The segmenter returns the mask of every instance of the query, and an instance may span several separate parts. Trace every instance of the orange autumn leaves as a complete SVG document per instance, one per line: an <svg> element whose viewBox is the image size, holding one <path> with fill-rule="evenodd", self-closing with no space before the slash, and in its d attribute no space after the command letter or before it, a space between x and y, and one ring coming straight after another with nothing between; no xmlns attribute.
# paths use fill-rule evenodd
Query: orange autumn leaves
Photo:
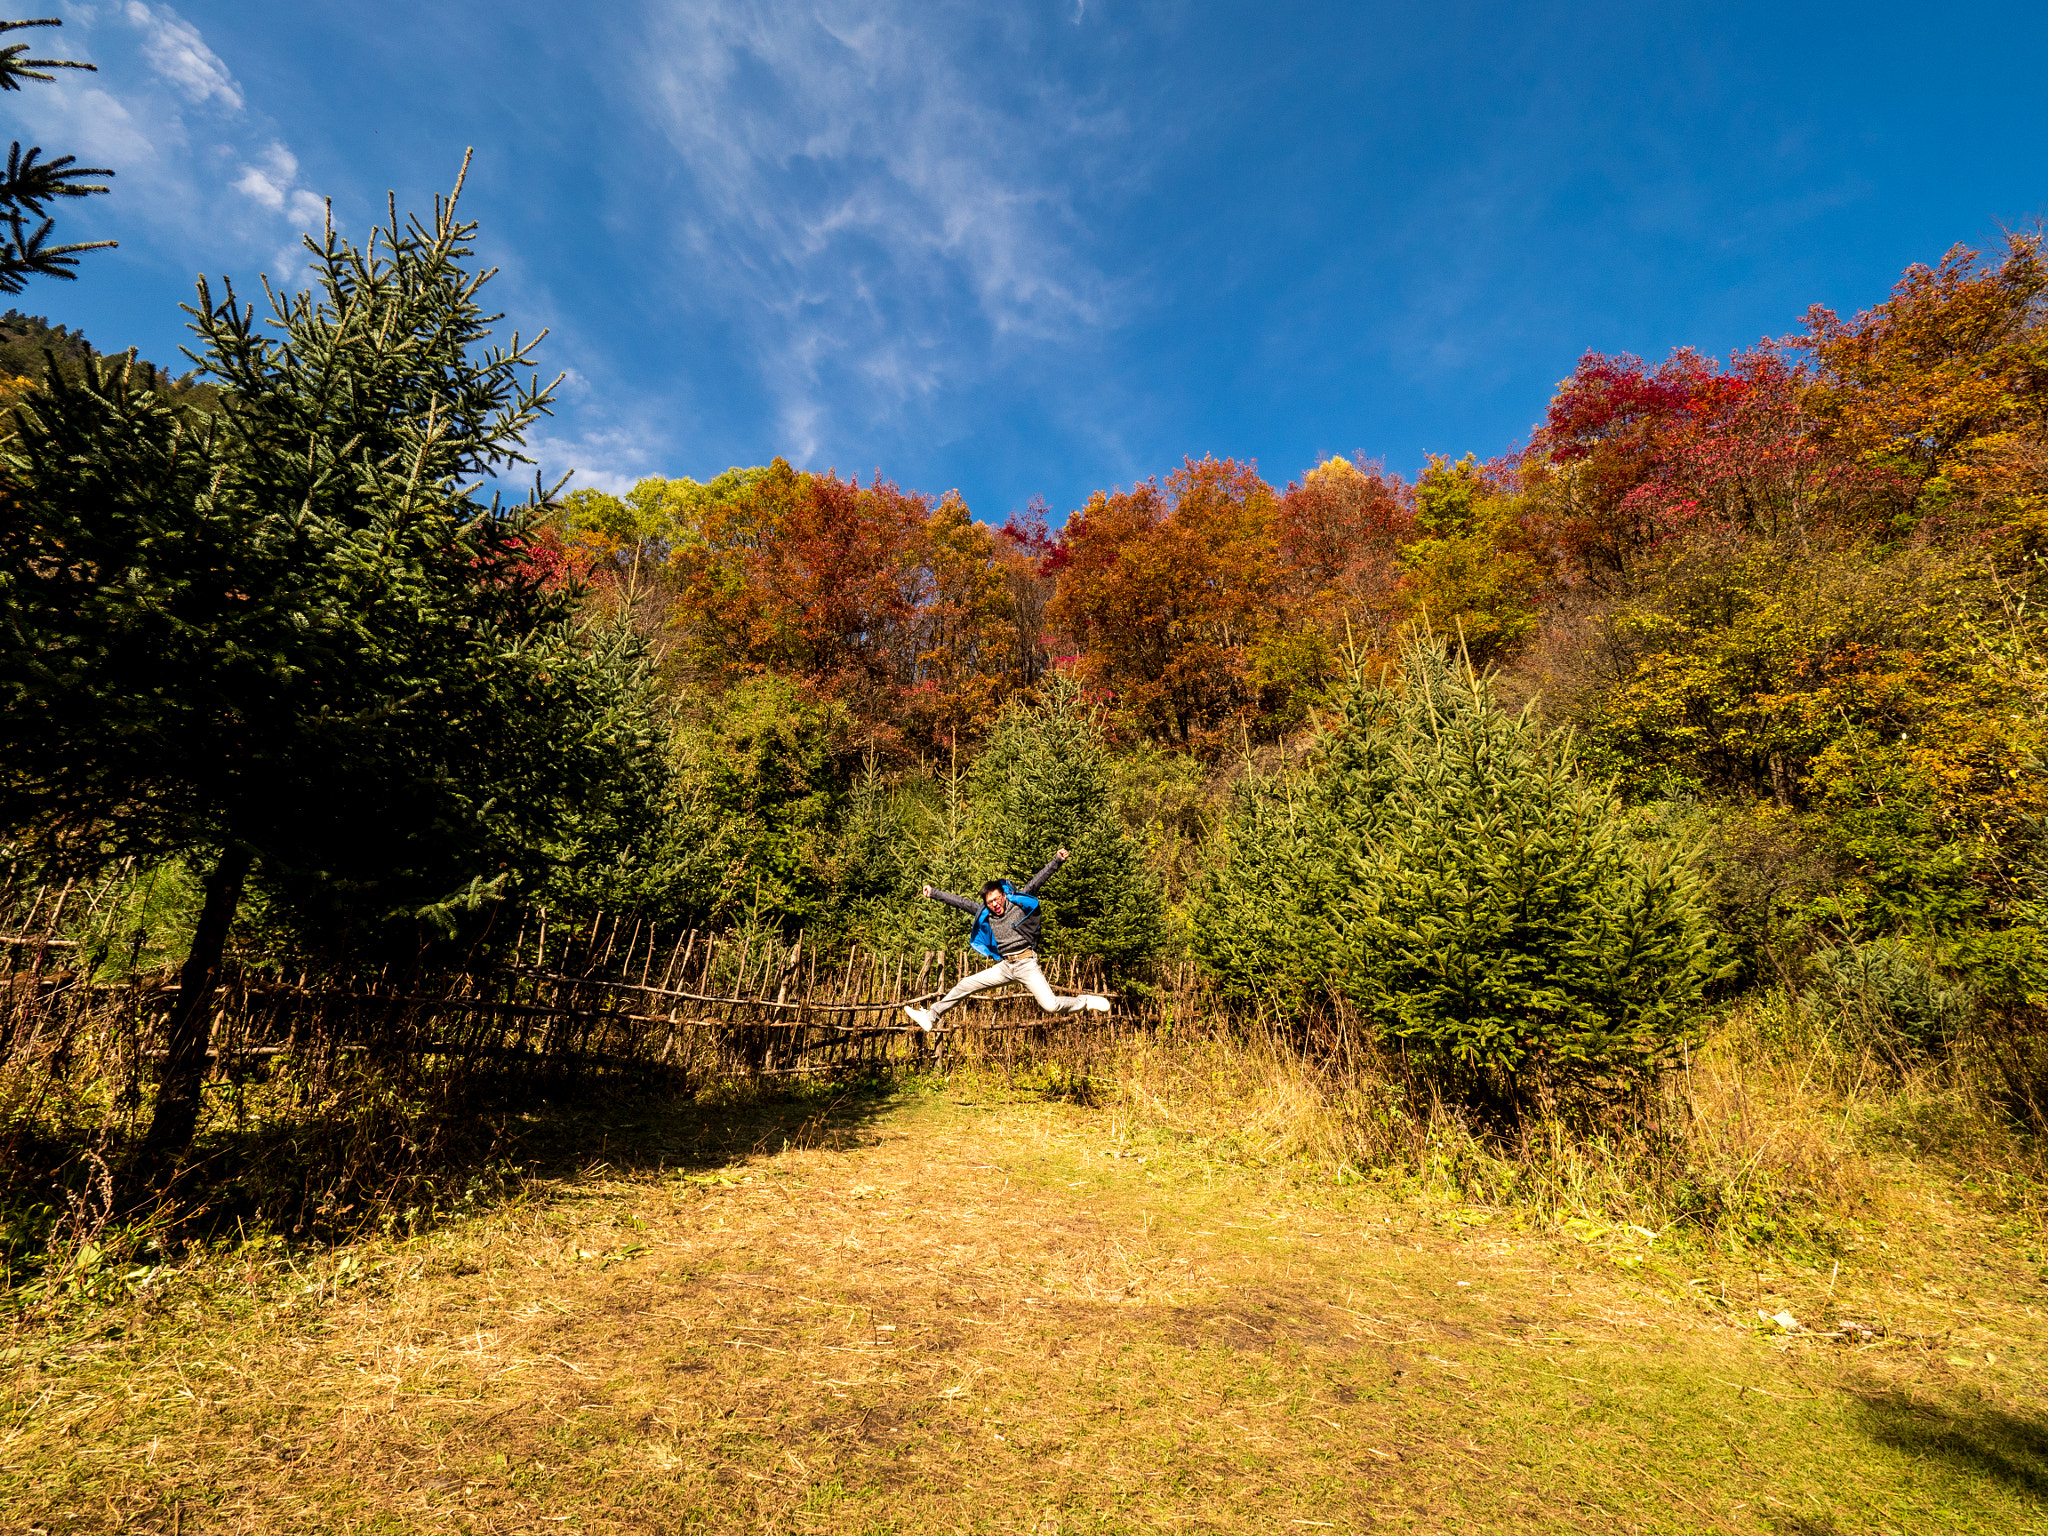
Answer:
<svg viewBox="0 0 2048 1536"><path fill-rule="evenodd" d="M1259 699L1251 659L1280 619L1277 497L1250 467L1206 458L1188 464L1161 483L1145 481L1127 492L1099 493L1069 519L1063 541L1066 555L1050 617L1077 645L1082 669L1117 705L1159 739L1190 746L1219 724L1257 710Z"/></svg>
<svg viewBox="0 0 2048 1536"><path fill-rule="evenodd" d="M1075 648L1073 663L1115 712L1155 741L1204 752L1252 735L1268 735L1298 722L1347 643L1374 650L1409 620L1469 633L1481 660L1491 659L1495 640L1522 632L1534 593L1515 501L1494 476L1471 461L1434 461L1414 487L1372 465L1332 458L1277 492L1249 464L1206 458L1127 491L1099 493L1068 521L1060 550L1059 587L1049 617Z"/></svg>
<svg viewBox="0 0 2048 1536"><path fill-rule="evenodd" d="M799 472L779 458L764 468L732 471L702 485L685 479L643 481L623 498L585 490L566 501L554 532L557 566L587 583L597 607L643 631L673 688L715 693L750 675L772 673L798 680L814 700L844 706L865 737L887 753L941 751L952 736L978 736L1036 649L1036 634L1019 643L1018 614L1036 612L1020 598L1017 565L1031 584L1045 552L1031 549L1028 531L992 530L974 521L957 493L934 501L878 478L870 482Z"/></svg>
<svg viewBox="0 0 2048 1536"><path fill-rule="evenodd" d="M1128 490L1097 493L1054 538L1039 508L994 530L973 520L957 492L934 501L888 483L798 472L783 461L707 481L646 480L622 498L585 490L570 497L537 563L589 586L595 603L643 630L673 684L716 692L750 673L798 678L813 697L845 705L865 736L887 752L927 754L980 739L1011 692L1035 685L1048 664L1076 670L1120 733L1208 754L1246 736L1268 737L1299 722L1348 641L1373 649L1409 618L1467 631L1482 661L1525 626L1530 593L1519 573L1505 592L1499 575L1529 566L1506 549L1517 536L1512 499L1470 460L1434 464L1415 488L1375 467L1333 458L1278 492L1250 464L1206 458Z"/></svg>
<svg viewBox="0 0 2048 1536"><path fill-rule="evenodd" d="M1280 493L1245 463L1193 460L1163 481L1096 495L1053 537L1039 507L995 529L974 521L957 493L933 500L887 483L799 472L783 461L707 481L646 480L622 498L584 490L569 498L537 563L589 586L596 604L642 629L674 685L717 692L748 673L798 678L814 697L843 703L883 750L926 754L980 738L1009 694L1034 685L1051 663L1077 669L1124 732L1203 751L1244 730L1265 735L1301 717L1307 692L1328 677L1349 623L1363 640L1381 632L1409 599L1399 548L1416 533L1412 490L1379 470L1332 459Z"/></svg>
<svg viewBox="0 0 2048 1536"><path fill-rule="evenodd" d="M1909 268L1885 303L1846 322L1819 306L1807 313L1807 333L1794 344L1811 357L1817 379L1806 403L1818 437L1863 464L1891 473L1913 496L1912 521L1933 518L1992 531L2009 552L2031 557L2048 548L2048 269L2039 235L2010 237L2002 259L1984 264L1971 249L1956 246L1937 266Z"/></svg>
<svg viewBox="0 0 2048 1536"><path fill-rule="evenodd" d="M2048 356L2041 316L2048 283L2037 239L2016 236L1998 260L1963 251L1907 273L1886 303L1846 321L1816 309L1802 335L1718 360L1683 348L1661 363L1588 354L1559 386L1527 448L1495 460L1434 458L1412 484L1369 463L1331 459L1278 490L1244 460L1191 458L1167 476L1092 495L1054 538L1040 510L996 529L974 521L963 501L774 464L708 481L648 480L621 499L578 492L559 532L565 563L635 613L675 681L714 692L745 673L778 672L847 707L883 748L916 755L978 740L1010 693L1035 686L1048 664L1077 672L1120 733L1204 754L1302 722L1347 643L1383 653L1401 626L1420 623L1461 639L1480 665L1513 665L1537 639L1663 588L1681 563L1759 545L1843 547L1860 539L1977 539L2008 563L2048 548Z"/></svg>

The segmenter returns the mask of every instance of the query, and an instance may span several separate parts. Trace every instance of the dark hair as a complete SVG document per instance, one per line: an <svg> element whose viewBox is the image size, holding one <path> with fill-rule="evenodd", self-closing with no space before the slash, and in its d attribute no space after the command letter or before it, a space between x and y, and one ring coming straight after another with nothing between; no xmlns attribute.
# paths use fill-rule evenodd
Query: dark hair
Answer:
<svg viewBox="0 0 2048 1536"><path fill-rule="evenodd" d="M990 880L984 884L980 892L981 898L984 902L991 891L1003 891L1007 897L1006 881L998 880Z"/></svg>

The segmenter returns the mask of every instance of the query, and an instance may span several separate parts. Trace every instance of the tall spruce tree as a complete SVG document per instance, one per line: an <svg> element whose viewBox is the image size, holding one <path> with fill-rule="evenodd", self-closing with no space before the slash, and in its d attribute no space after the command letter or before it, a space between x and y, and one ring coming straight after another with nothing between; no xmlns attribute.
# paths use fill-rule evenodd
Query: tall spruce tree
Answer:
<svg viewBox="0 0 2048 1536"><path fill-rule="evenodd" d="M76 166L73 155L43 160L41 147L24 148L15 140L0 178L0 223L6 226L0 238L0 292L20 293L31 275L75 279L76 252L114 247L113 240L54 245L48 244L55 222L46 209L55 199L105 194L109 189L86 178L113 176L111 169ZM55 68L95 71L96 65L72 60L25 58L31 44L22 42L0 46L0 91L22 89L25 81L50 82L55 78L43 71ZM0 33L34 27L61 26L57 18L0 22Z"/></svg>
<svg viewBox="0 0 2048 1536"><path fill-rule="evenodd" d="M72 867L178 854L207 861L203 909L184 969L145 1159L177 1151L193 1134L223 943L250 868L293 906L363 922L443 904L455 893L532 875L574 834L575 814L649 746L629 698L575 640L567 594L547 590L528 567L524 537L535 508L481 503L472 482L521 460L519 441L550 399L528 370L533 342L494 348L478 295L491 273L465 270L475 225L457 219L453 194L425 221L392 219L361 249L327 232L314 251L317 291L270 298L270 317L200 283L194 359L225 388L220 410L203 417L180 410L126 364L100 361L77 383L56 377L23 407L3 464L10 511L0 530L0 828L32 853Z"/></svg>

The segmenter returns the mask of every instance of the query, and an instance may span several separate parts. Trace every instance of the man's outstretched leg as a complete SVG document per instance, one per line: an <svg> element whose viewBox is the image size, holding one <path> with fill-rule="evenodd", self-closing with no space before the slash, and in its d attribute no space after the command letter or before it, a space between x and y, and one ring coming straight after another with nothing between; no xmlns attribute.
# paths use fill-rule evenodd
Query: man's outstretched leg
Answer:
<svg viewBox="0 0 2048 1536"><path fill-rule="evenodd" d="M1007 963L999 961L994 966L965 977L928 1009L907 1006L904 1011L922 1030L931 1031L940 1017L965 998L977 992L999 986L1009 979Z"/></svg>
<svg viewBox="0 0 2048 1536"><path fill-rule="evenodd" d="M1109 999L1093 994L1063 996L1054 994L1034 955L1012 962L1015 978L1027 988L1042 1010L1049 1012L1108 1011Z"/></svg>
<svg viewBox="0 0 2048 1536"><path fill-rule="evenodd" d="M941 1016L969 995L1013 981L1023 984L1044 1012L1108 1011L1109 999L1093 994L1062 996L1054 993L1034 956L1023 956L999 961L993 966L964 978L929 1009L906 1007L905 1012L922 1030L931 1031Z"/></svg>

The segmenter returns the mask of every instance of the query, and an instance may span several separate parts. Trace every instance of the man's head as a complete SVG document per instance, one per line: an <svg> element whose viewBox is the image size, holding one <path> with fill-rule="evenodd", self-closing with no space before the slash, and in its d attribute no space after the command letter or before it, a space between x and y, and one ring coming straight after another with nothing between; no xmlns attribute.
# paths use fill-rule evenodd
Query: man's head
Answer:
<svg viewBox="0 0 2048 1536"><path fill-rule="evenodd" d="M981 898L988 911L995 916L1002 916L1007 906L1007 894L1003 882L992 880L984 885L981 891Z"/></svg>

